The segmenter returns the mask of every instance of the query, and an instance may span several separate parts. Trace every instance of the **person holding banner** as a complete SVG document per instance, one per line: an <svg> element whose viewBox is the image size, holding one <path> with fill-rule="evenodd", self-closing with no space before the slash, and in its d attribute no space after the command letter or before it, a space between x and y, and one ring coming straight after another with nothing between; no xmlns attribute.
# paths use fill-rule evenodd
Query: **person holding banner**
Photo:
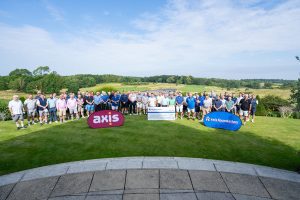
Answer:
<svg viewBox="0 0 300 200"><path fill-rule="evenodd" d="M112 111L113 110L117 111L118 109L118 107L120 99L116 92L112 95L114 96L111 98L112 107Z"/></svg>
<svg viewBox="0 0 300 200"><path fill-rule="evenodd" d="M148 102L149 107L156 107L157 105L157 100L153 93L151 93L151 97L149 97Z"/></svg>
<svg viewBox="0 0 300 200"><path fill-rule="evenodd" d="M189 93L189 94L186 100L187 105L188 119L192 118L191 117L191 113L192 113L192 117L194 121L195 119L195 109L196 101L194 97L193 98L192 93Z"/></svg>
<svg viewBox="0 0 300 200"><path fill-rule="evenodd" d="M223 104L220 98L220 96L216 96L216 100L214 101L214 105L213 106L215 111L219 112L222 111L223 107Z"/></svg>
<svg viewBox="0 0 300 200"><path fill-rule="evenodd" d="M202 118L200 122L203 122L204 118L205 115L211 112L212 106L212 99L208 96L210 95L206 95L205 97L205 101L204 99L203 104L202 111L203 115L202 113Z"/></svg>

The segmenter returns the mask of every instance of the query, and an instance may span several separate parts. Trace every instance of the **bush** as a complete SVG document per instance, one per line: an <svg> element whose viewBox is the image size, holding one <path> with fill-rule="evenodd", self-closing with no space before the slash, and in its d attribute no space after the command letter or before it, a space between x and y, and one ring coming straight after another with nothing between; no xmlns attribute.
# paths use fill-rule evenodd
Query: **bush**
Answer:
<svg viewBox="0 0 300 200"><path fill-rule="evenodd" d="M300 119L300 112L294 112L292 115L293 118L296 119Z"/></svg>
<svg viewBox="0 0 300 200"><path fill-rule="evenodd" d="M261 101L264 105L266 110L268 111L266 112L278 112L280 107L286 106L290 106L290 104L287 100L280 98L282 97L272 95L268 95L261 99Z"/></svg>
<svg viewBox="0 0 300 200"><path fill-rule="evenodd" d="M279 110L281 117L286 118L288 118L292 116L293 112L293 107L287 106L281 106L283 107L279 107Z"/></svg>
<svg viewBox="0 0 300 200"><path fill-rule="evenodd" d="M259 116L266 116L267 114L267 112L265 107L259 96L260 95L257 95L257 99L258 103L256 111L256 115Z"/></svg>
<svg viewBox="0 0 300 200"><path fill-rule="evenodd" d="M0 118L1 122L2 120L4 121L9 120L11 119L11 115L9 110L8 107L8 102L6 101L0 100Z"/></svg>

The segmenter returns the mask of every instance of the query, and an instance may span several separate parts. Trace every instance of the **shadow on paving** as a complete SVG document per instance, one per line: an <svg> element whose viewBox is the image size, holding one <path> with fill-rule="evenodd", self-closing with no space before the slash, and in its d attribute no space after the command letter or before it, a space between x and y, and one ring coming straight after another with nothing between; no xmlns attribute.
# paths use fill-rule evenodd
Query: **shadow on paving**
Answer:
<svg viewBox="0 0 300 200"><path fill-rule="evenodd" d="M300 161L299 152L287 145L277 140L266 139L247 131L233 132L221 130L204 128L194 128L176 123L165 121L157 121L137 120L133 118L126 118L125 126L105 129L90 129L87 125L85 120L76 121L33 132L28 134L19 136L9 140L0 142L0 174L5 174L17 171L53 164L82 160L113 157L148 156L191 157L214 159L249 163L263 165L295 171L300 165Z"/></svg>

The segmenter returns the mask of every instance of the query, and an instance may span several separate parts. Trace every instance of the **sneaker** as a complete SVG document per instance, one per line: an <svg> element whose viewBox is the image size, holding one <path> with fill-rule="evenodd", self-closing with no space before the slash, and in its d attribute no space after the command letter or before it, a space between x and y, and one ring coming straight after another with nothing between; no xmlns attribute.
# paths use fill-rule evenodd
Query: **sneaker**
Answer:
<svg viewBox="0 0 300 200"><path fill-rule="evenodd" d="M35 125L37 123L33 121L32 124Z"/></svg>
<svg viewBox="0 0 300 200"><path fill-rule="evenodd" d="M58 121L55 121L55 123L58 123Z"/></svg>
<svg viewBox="0 0 300 200"><path fill-rule="evenodd" d="M52 121L50 121L49 124L52 124Z"/></svg>
<svg viewBox="0 0 300 200"><path fill-rule="evenodd" d="M20 127L17 127L17 130L20 130Z"/></svg>
<svg viewBox="0 0 300 200"><path fill-rule="evenodd" d="M254 123L254 120L252 118L251 122Z"/></svg>
<svg viewBox="0 0 300 200"><path fill-rule="evenodd" d="M28 127L22 126L24 127L20 127L20 129L24 129Z"/></svg>

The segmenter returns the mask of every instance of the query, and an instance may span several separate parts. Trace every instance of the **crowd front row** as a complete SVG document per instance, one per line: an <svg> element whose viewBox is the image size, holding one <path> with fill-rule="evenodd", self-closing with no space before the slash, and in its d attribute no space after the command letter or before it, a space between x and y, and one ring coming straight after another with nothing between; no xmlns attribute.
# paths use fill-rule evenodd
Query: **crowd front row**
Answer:
<svg viewBox="0 0 300 200"><path fill-rule="evenodd" d="M12 116L13 121L16 123L17 129L27 128L24 125L24 114L27 114L28 126L35 124L39 121L40 125L61 121L59 123L63 123L67 120L71 120L88 117L92 113L96 111L107 110L116 110L124 114L137 115L147 114L148 107L173 107L176 114L176 119L182 119L186 116L190 119L203 121L205 115L211 112L220 112L220 111L232 113L239 116L244 121L244 125L250 120L249 116L252 116L251 122L254 122L256 109L258 102L255 95L252 95L240 93L238 97L233 94L227 93L216 95L213 91L209 93L188 93L184 97L181 92L170 93L126 92L128 93L112 92L105 93L105 91L95 93L91 92L79 92L75 95L74 93L62 93L58 98L55 92L47 97L39 91L35 97L30 94L26 100L22 102L17 95L14 95L8 106ZM38 121L35 120L35 116L38 116Z"/></svg>

